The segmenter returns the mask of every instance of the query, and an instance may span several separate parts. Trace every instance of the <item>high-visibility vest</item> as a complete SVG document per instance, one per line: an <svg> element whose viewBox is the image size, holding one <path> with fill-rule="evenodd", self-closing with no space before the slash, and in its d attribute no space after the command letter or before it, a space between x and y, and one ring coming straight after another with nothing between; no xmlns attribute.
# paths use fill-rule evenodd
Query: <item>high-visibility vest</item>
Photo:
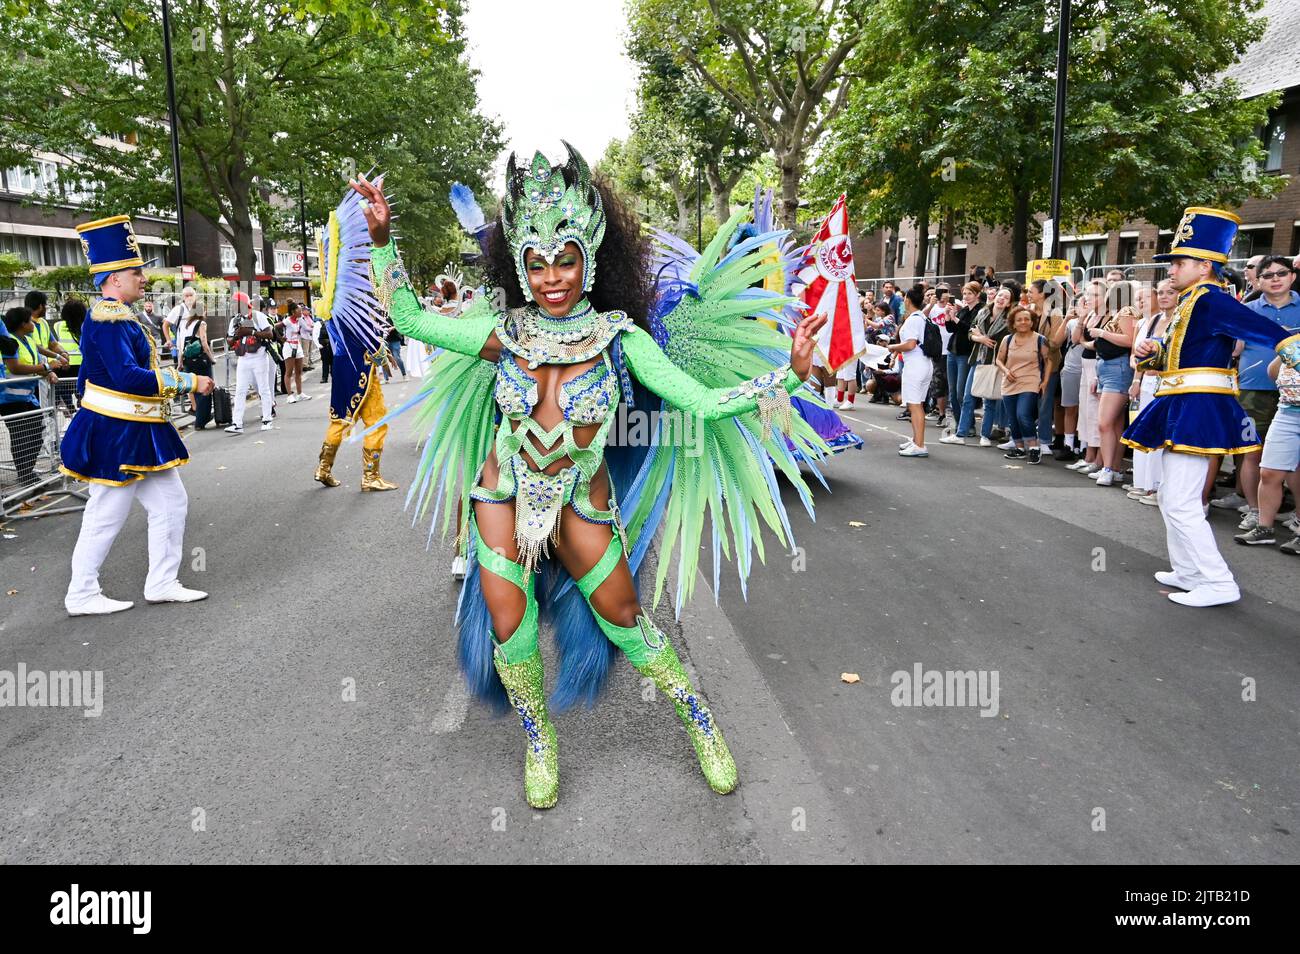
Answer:
<svg viewBox="0 0 1300 954"><path fill-rule="evenodd" d="M36 383L25 382L20 385L10 385L6 387L0 387L0 403L19 402L39 406ZM26 336L7 335L18 343L18 351L13 357L26 364L40 364L44 360L36 350L33 343ZM7 368L3 367L3 361L0 359L0 377L10 377Z"/></svg>
<svg viewBox="0 0 1300 954"><path fill-rule="evenodd" d="M51 337L51 329L48 320L43 318L33 318L35 330L32 336L38 346L49 350Z"/></svg>
<svg viewBox="0 0 1300 954"><path fill-rule="evenodd" d="M66 321L61 320L55 323L53 330L59 344L69 356L70 366L75 367L82 363L82 356L78 342L74 338Z"/></svg>

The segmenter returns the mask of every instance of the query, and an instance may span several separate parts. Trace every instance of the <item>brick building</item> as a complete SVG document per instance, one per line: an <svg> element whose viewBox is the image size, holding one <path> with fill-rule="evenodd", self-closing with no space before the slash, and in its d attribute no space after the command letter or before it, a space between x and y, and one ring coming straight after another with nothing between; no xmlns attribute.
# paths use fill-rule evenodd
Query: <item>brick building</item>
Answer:
<svg viewBox="0 0 1300 954"><path fill-rule="evenodd" d="M40 270L67 265L81 265L85 263L75 226L90 218L79 209L84 198L61 185L59 171L65 161L54 155L36 154L27 166L0 170L0 252L14 252ZM185 221L190 262L200 275L236 280L235 250L209 222L191 211ZM155 216L124 209L132 214L133 224L145 258L157 258L159 271L180 270L175 214L168 210ZM254 241L257 281L281 284L301 278L301 246L296 240L270 242L254 221ZM308 266L312 275L319 277L317 252L313 241L315 227L308 223ZM54 203L44 204L48 196L58 196ZM39 281L29 276L25 283L39 285ZM124 146L134 146L128 138L122 139ZM276 204L289 202L274 196Z"/></svg>
<svg viewBox="0 0 1300 954"><path fill-rule="evenodd" d="M1243 221L1231 258L1246 258L1256 253L1300 254L1300 135L1300 4L1293 0L1267 0L1261 12L1268 20L1265 33L1227 73L1241 84L1243 99L1281 90L1283 98L1260 133L1267 156L1264 172L1289 176L1286 188L1271 200L1249 200L1235 211ZM900 278L923 275L964 275L972 265L990 265L1000 272L1013 270L1015 257L1009 229L982 229L974 240L958 239L941 249L937 236L940 231L937 223L931 223L928 262L916 262L917 230L910 221L899 229L893 273ZM1173 223L1153 224L1139 219L1111 232L1061 235L1061 257L1080 267L1147 263L1171 244ZM861 280L886 275L887 230L854 236L855 271ZM1031 229L1027 258L1041 258L1041 223L1045 216L1039 215Z"/></svg>

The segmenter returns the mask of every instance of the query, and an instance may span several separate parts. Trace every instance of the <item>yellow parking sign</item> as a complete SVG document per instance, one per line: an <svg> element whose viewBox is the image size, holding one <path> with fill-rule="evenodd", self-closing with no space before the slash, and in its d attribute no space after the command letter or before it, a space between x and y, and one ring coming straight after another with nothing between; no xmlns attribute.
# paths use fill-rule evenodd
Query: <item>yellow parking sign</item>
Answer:
<svg viewBox="0 0 1300 954"><path fill-rule="evenodd" d="M1029 261L1027 274L1030 281L1041 279L1049 279L1070 277L1071 269L1068 260L1056 259L1043 259Z"/></svg>

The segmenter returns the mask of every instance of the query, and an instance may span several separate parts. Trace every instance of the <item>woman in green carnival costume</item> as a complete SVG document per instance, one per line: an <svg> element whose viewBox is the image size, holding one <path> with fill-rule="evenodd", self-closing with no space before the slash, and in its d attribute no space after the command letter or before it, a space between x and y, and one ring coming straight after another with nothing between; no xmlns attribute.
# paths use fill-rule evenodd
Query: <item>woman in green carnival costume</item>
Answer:
<svg viewBox="0 0 1300 954"><path fill-rule="evenodd" d="M524 779L529 806L554 806L559 785L556 737L545 698L538 635L542 618L553 623L561 660L551 708L557 711L581 698L592 705L616 647L673 702L712 789L725 794L737 785L737 769L711 711L692 686L671 644L640 605L635 573L657 527L665 527L654 603L660 596L674 546L679 546L677 612L693 587L705 514L711 515L715 569L734 541L743 589L755 545L762 559L761 522L794 543L775 479L778 470L794 484L811 515L811 499L793 453L823 459L830 449L790 408L789 397L810 374L813 344L824 317L798 320L792 337L748 317L774 317L790 299L750 287L777 265L763 262L772 232L722 253L739 216L702 255L664 235L654 256L636 217L566 142L567 162L553 167L540 152L526 169L510 158L500 217L487 236L488 284L498 286L455 319L421 309L397 252L382 180L353 182L373 249L351 244L350 259L368 252L375 297L401 333L442 348L424 388L422 414L429 431L409 500L443 513L443 534L461 503L470 563L457 612L461 664L475 693L513 706L527 734ZM653 415L643 439L605 446L621 405Z"/></svg>

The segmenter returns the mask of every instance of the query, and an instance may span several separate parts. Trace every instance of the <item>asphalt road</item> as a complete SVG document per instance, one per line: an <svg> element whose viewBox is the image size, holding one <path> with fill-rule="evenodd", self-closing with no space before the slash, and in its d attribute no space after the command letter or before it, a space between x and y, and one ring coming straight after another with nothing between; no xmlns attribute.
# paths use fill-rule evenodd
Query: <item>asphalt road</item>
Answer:
<svg viewBox="0 0 1300 954"><path fill-rule="evenodd" d="M879 406L847 414L869 445L831 461L812 524L788 493L799 551L787 556L773 542L743 601L731 566L723 569L718 606L705 580L678 623L666 598L655 613L713 704L741 769L741 788L724 798L708 790L669 704L644 698L635 671L623 664L598 708L559 716L562 795L555 810L531 812L521 797L522 730L468 703L454 665L450 548L425 543L402 509L403 493L360 495L360 445L341 450L334 491L310 480L327 416L325 389L312 377L313 402L281 407L275 431L190 435L187 583L213 593L202 604L137 607L110 619L68 619L61 609L77 515L9 523L0 540L0 670L102 670L103 714L91 719L70 708L0 708L0 862L618 861L639 862L1296 862L1300 748L1297 559L1231 545L1227 514L1215 521L1246 596L1232 607L1193 611L1168 602L1150 574L1166 566L1159 513L1054 466L1011 466L993 451L933 444L930 461L897 458L905 427ZM895 706L895 673L923 670L984 671L999 681L994 705ZM139 600L145 569L145 520L138 508L115 546L102 580L109 595ZM409 425L399 423L388 438L384 474L405 485L416 460ZM413 393L414 382L388 386L390 407ZM1254 680L1254 701L1243 700L1243 680Z"/></svg>

